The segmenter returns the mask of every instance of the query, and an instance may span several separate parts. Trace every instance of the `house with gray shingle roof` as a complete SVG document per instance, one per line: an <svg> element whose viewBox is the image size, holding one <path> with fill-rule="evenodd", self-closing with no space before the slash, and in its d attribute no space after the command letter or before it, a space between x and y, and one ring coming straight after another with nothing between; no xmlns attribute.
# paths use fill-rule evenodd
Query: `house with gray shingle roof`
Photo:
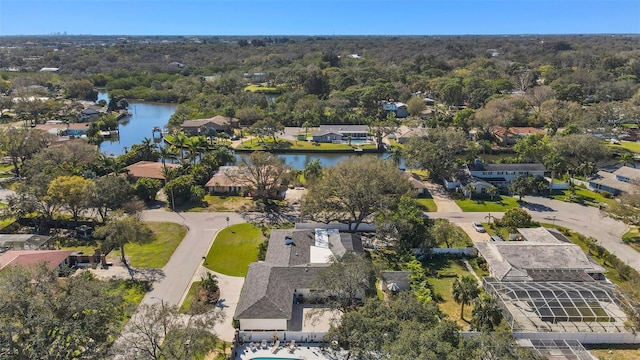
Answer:
<svg viewBox="0 0 640 360"><path fill-rule="evenodd" d="M270 237L265 261L251 264L242 289L234 317L240 324L240 330L292 330L292 320L296 303L312 299L319 293L314 284L318 273L328 266L331 257L344 255L348 251L363 252L360 238L356 235L340 233L334 229L318 229L314 230L298 229L287 229L285 230L273 230Z"/></svg>

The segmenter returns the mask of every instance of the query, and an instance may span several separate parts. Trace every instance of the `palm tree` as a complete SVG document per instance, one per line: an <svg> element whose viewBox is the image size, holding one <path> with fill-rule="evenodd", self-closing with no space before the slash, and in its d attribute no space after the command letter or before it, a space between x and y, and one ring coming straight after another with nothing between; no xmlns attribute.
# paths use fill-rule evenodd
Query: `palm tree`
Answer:
<svg viewBox="0 0 640 360"><path fill-rule="evenodd" d="M618 159L618 163L623 164L621 165L626 166L630 164L634 165L634 169L635 167L635 157L632 153L628 152L624 152L626 153L621 154Z"/></svg>
<svg viewBox="0 0 640 360"><path fill-rule="evenodd" d="M398 166L399 168L402 158L403 154L401 148L397 146L393 146L389 152L387 159L393 161L397 168Z"/></svg>
<svg viewBox="0 0 640 360"><path fill-rule="evenodd" d="M492 331L500 322L502 317L501 310L495 299L487 295L477 298L473 301L474 307L472 311L472 325L475 330L484 331Z"/></svg>
<svg viewBox="0 0 640 360"><path fill-rule="evenodd" d="M460 318L464 321L464 306L471 304L474 299L478 297L479 292L475 278L469 275L464 275L466 276L458 277L453 283L452 290L452 294L455 302L461 304L461 309Z"/></svg>
<svg viewBox="0 0 640 360"><path fill-rule="evenodd" d="M186 135L182 132L180 132L175 135L173 139L173 145L177 148L179 149L180 155L181 160L184 159L184 154L183 150L187 139Z"/></svg>
<svg viewBox="0 0 640 360"><path fill-rule="evenodd" d="M490 185L490 186L486 188L486 192L490 195L491 200L493 200L495 196L499 194L499 189L495 186L494 185Z"/></svg>
<svg viewBox="0 0 640 360"><path fill-rule="evenodd" d="M469 199L471 199L474 192L476 192L476 187L472 184L467 184L464 188L465 192L467 192Z"/></svg>
<svg viewBox="0 0 640 360"><path fill-rule="evenodd" d="M556 154L551 154L551 155L543 159L545 167L551 171L551 180L549 186L549 192L553 191L553 184L557 173L566 167L566 162L564 158Z"/></svg>

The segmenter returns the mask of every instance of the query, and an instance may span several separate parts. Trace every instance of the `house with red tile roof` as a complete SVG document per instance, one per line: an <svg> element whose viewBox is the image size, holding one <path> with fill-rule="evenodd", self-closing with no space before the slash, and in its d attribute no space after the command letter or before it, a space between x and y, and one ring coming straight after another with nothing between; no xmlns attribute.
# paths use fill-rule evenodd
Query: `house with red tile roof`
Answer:
<svg viewBox="0 0 640 360"><path fill-rule="evenodd" d="M67 250L10 250L0 254L0 270L6 267L13 266L32 266L44 263L51 270L61 267L69 266L69 259L73 251Z"/></svg>

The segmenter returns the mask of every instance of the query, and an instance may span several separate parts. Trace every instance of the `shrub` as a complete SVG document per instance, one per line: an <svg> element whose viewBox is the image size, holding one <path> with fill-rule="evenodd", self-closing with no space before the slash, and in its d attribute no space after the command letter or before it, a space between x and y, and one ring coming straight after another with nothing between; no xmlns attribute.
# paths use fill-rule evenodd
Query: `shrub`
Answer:
<svg viewBox="0 0 640 360"><path fill-rule="evenodd" d="M603 197L609 199L613 197L613 196L610 192L606 191L602 191L601 194Z"/></svg>

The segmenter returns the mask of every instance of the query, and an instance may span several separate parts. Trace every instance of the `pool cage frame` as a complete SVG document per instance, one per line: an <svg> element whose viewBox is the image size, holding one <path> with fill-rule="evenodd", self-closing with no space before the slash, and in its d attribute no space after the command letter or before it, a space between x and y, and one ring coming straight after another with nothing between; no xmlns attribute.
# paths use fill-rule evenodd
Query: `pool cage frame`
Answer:
<svg viewBox="0 0 640 360"><path fill-rule="evenodd" d="M567 332L625 332L624 325L627 318L621 306L621 301L616 294L616 286L605 282L596 281L586 282L543 282L521 281L502 282L494 278L484 278L483 286L487 293L497 300L506 321L514 332L554 332L558 331Z"/></svg>

